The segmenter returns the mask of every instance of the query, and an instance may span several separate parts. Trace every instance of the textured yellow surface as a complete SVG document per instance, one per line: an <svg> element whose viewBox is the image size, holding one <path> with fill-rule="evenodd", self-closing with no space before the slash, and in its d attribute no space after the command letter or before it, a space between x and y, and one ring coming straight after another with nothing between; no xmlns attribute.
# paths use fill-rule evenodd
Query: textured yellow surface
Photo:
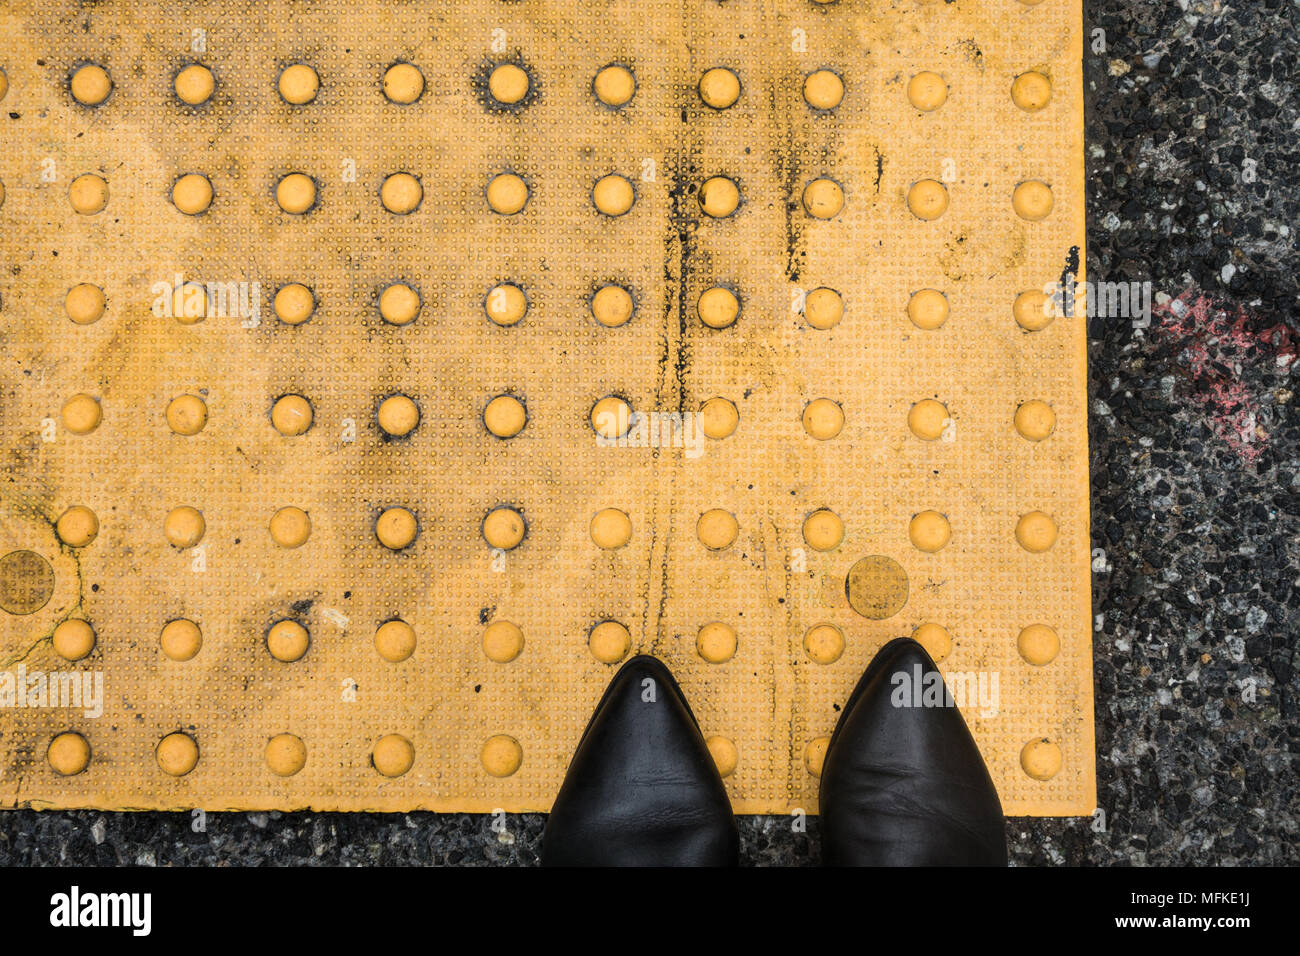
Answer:
<svg viewBox="0 0 1300 956"><path fill-rule="evenodd" d="M105 712L11 706L0 710L0 804L38 807L545 810L613 666L595 659L587 634L601 620L621 622L635 651L658 654L680 679L741 812L815 810L817 781L805 761L878 646L917 627L950 678L997 675L996 715L972 700L964 708L1010 814L1089 814L1094 806L1084 325L1067 317L1030 333L1015 322L1011 303L1083 263L1081 32L1078 0L817 3L794 0L283 4L40 4L18 1L0 15L4 138L0 150L0 445L0 553L35 552L0 564L0 599L21 613L0 612L3 670L102 672ZM696 449L600 446L589 413L609 394L643 412L694 412L714 396L735 403L737 429ZM175 318L150 307L176 280L259 284L260 314ZM873 554L894 559L906 575L906 605L882 620L859 615L845 596L848 569ZM527 528L518 548L494 554L482 538L486 514L514 507ZM400 391L419 406L419 425L402 437L384 436L375 417L381 401ZM636 310L624 325L596 322L588 300L610 282L630 290ZM487 432L482 413L502 393L522 401L528 423L508 440ZM415 544L393 552L375 537L378 515L396 506L416 516ZM288 437L271 425L274 400L292 392L311 401L312 428ZM740 208L728 219L701 215L700 185L717 175L739 186ZM87 61L107 69L113 88L98 107L75 102L68 80ZM483 303L500 283L524 290L528 311L516 325L490 323ZM492 212L486 187L500 173L518 174L530 191L518 215ZM617 110L598 101L593 80L610 63L631 70L635 93ZM697 299L719 284L737 294L740 315L722 329L701 322ZM612 173L633 184L632 209L612 218L593 206L593 186ZM402 326L380 319L379 294L397 282L419 293L419 314ZM843 79L843 102L823 113L804 102L804 77L820 69ZM56 624L89 620L95 647L75 664L54 651ZM87 545L61 545L54 524L73 505L93 511L99 531ZM300 216L281 211L276 188L292 172L315 181L315 205ZM947 296L947 322L931 330L909 320L909 296L925 288ZM823 552L804 543L805 518L822 508L842 520L843 540ZM212 98L194 107L179 99L174 77L193 62L212 70ZM843 208L824 221L804 210L805 186L822 177L841 187ZM1053 208L1038 222L1017 215L1012 194L1024 180L1048 184ZM191 216L173 204L173 185L192 172L211 183L211 205ZM1042 442L1021 437L1016 409L1031 399L1050 405L1055 428ZM1059 537L1041 554L1020 546L1016 530L1033 511L1049 515ZM1048 103L1032 112L1013 102L1012 81L1031 70L1051 82ZM914 216L907 199L922 180L942 183L946 208L933 220ZM841 293L843 318L826 329L822 309L803 315L803 294L825 286ZM104 210L82 215L72 198L99 195L84 173L108 183ZM868 609L895 601L899 579L862 575L890 593L859 595ZM191 178L176 192L186 211L204 206L204 184ZM603 628L593 644L605 659L622 651L620 629ZM207 78L196 70L181 83L187 100L204 96ZM84 513L63 522L65 540L86 540ZM103 420L84 435L87 408L79 393L98 401ZM826 185L807 197L832 213L839 197ZM611 179L600 194L621 209L628 191ZM519 424L510 403L493 410L498 429ZM602 75L601 95L623 97L616 71ZM1032 77L1017 98L1036 106L1043 89Z"/></svg>

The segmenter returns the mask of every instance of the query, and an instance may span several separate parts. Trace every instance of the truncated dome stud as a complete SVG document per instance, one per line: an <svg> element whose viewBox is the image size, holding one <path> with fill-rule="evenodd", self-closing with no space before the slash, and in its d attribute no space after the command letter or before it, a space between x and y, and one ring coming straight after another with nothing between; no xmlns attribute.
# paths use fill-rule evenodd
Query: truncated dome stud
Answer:
<svg viewBox="0 0 1300 956"><path fill-rule="evenodd" d="M942 403L933 399L923 399L912 406L907 419L909 429L916 437L926 441L936 441L943 437L951 422L947 407Z"/></svg>
<svg viewBox="0 0 1300 956"><path fill-rule="evenodd" d="M528 185L519 175L512 173L502 173L493 177L488 184L486 191L486 198L489 206L493 212L503 215L513 215L522 211L528 202L530 191Z"/></svg>
<svg viewBox="0 0 1300 956"><path fill-rule="evenodd" d="M724 176L715 176L705 181L701 186L698 193L700 206L705 215L712 218L726 218L736 212L740 202L740 193L737 184L732 180Z"/></svg>
<svg viewBox="0 0 1300 956"><path fill-rule="evenodd" d="M808 773L815 777L820 777L830 741L830 736L819 736L809 741L804 748L804 764Z"/></svg>
<svg viewBox="0 0 1300 956"><path fill-rule="evenodd" d="M1040 511L1031 511L1022 516L1017 523L1015 530L1016 539L1024 549L1033 553L1040 553L1051 549L1056 542L1058 535L1058 529L1054 520L1048 515Z"/></svg>
<svg viewBox="0 0 1300 956"><path fill-rule="evenodd" d="M845 641L842 631L833 624L826 623L815 625L808 629L804 636L803 645L809 658L819 664L830 664L839 659L845 649Z"/></svg>
<svg viewBox="0 0 1300 956"><path fill-rule="evenodd" d="M198 106L208 102L215 90L215 78L211 70L201 64L189 64L176 75L174 82L174 89L177 96L185 105Z"/></svg>
<svg viewBox="0 0 1300 956"><path fill-rule="evenodd" d="M277 85L280 96L287 103L293 105L305 105L315 100L320 88L320 80L316 71L310 65L300 63L287 66L280 74Z"/></svg>
<svg viewBox="0 0 1300 956"><path fill-rule="evenodd" d="M492 70L488 80L488 90L493 99L504 105L513 105L522 102L529 93L531 86L529 75L523 68L515 64L500 64Z"/></svg>
<svg viewBox="0 0 1300 956"><path fill-rule="evenodd" d="M717 110L724 110L735 104L740 97L741 87L739 78L731 69L716 67L705 72L699 81L698 90L701 100L708 106Z"/></svg>
<svg viewBox="0 0 1300 956"><path fill-rule="evenodd" d="M388 734L378 739L373 746L372 755L372 765L377 772L385 777L394 778L406 774L414 764L415 752L412 742L404 736L397 734Z"/></svg>
<svg viewBox="0 0 1300 956"><path fill-rule="evenodd" d="M738 635L734 628L723 622L711 622L702 626L697 633L696 646L699 656L710 663L719 664L728 661L735 655L738 648Z"/></svg>
<svg viewBox="0 0 1300 956"><path fill-rule="evenodd" d="M81 283L69 289L65 299L65 311L69 319L77 325L87 325L98 321L104 314L106 306L106 296L100 287L89 283Z"/></svg>
<svg viewBox="0 0 1300 956"><path fill-rule="evenodd" d="M923 289L914 293L908 301L907 310L908 317L917 328L930 331L940 328L946 323L950 312L948 300L942 293L934 289Z"/></svg>
<svg viewBox="0 0 1300 956"><path fill-rule="evenodd" d="M1020 183L1014 190L1012 200L1013 208L1018 216L1026 221L1036 222L1046 218L1052 211L1054 200L1051 188L1045 183L1035 180Z"/></svg>
<svg viewBox="0 0 1300 956"><path fill-rule="evenodd" d="M604 664L613 664L621 662L628 654L631 644L631 636L626 626L619 622L608 620L596 624L590 631L588 637L588 646L593 658Z"/></svg>
<svg viewBox="0 0 1300 956"><path fill-rule="evenodd" d="M96 645L96 633L88 621L74 618L63 621L55 627L52 637L52 646L58 655L68 661L78 661L88 656Z"/></svg>
<svg viewBox="0 0 1300 956"><path fill-rule="evenodd" d="M294 436L305 434L311 427L314 419L314 411L311 404L303 395L289 394L277 398L271 409L271 420L274 427L281 435Z"/></svg>
<svg viewBox="0 0 1300 956"><path fill-rule="evenodd" d="M96 106L104 102L112 91L112 83L108 71L98 64L88 63L77 68L70 78L69 87L73 99L84 106Z"/></svg>
<svg viewBox="0 0 1300 956"><path fill-rule="evenodd" d="M384 94L390 102L400 105L409 105L419 100L425 89L425 79L419 68L409 63L396 63L389 67L384 74L382 85Z"/></svg>
<svg viewBox="0 0 1300 956"><path fill-rule="evenodd" d="M620 108L630 103L636 91L636 80L631 70L623 65L611 64L601 69L596 75L593 81L593 92L599 102L609 107Z"/></svg>
<svg viewBox="0 0 1300 956"><path fill-rule="evenodd" d="M418 523L414 513L401 506L384 509L375 522L375 535L383 546L394 551L400 551L410 546L416 539L418 532Z"/></svg>
<svg viewBox="0 0 1300 956"><path fill-rule="evenodd" d="M83 505L74 505L63 512L57 520L55 529L60 541L71 547L82 548L93 542L99 533L100 526L96 514L89 508Z"/></svg>
<svg viewBox="0 0 1300 956"><path fill-rule="evenodd" d="M277 776L290 777L301 771L306 764L307 756L307 749L302 739L292 734L282 733L271 738L266 744L265 757L268 768Z"/></svg>
<svg viewBox="0 0 1300 956"><path fill-rule="evenodd" d="M498 663L507 663L519 656L524 647L524 634L516 624L506 621L497 621L488 625L484 631L482 641L483 652L489 659Z"/></svg>
<svg viewBox="0 0 1300 956"><path fill-rule="evenodd" d="M590 413L591 426L601 438L609 440L625 435L631 426L633 413L631 406L623 399L616 396L608 396L597 401L593 406Z"/></svg>
<svg viewBox="0 0 1300 956"><path fill-rule="evenodd" d="M809 436L819 441L826 441L839 435L845 425L845 418L843 410L839 404L828 398L819 398L811 401L805 406L802 417L803 426Z"/></svg>
<svg viewBox="0 0 1300 956"><path fill-rule="evenodd" d="M734 543L739 532L739 524L735 516L725 509L715 508L707 511L700 515L696 527L698 539L706 548L716 551L728 548Z"/></svg>
<svg viewBox="0 0 1300 956"><path fill-rule="evenodd" d="M818 178L808 183L803 192L802 200L804 208L810 216L820 219L830 219L838 215L844 208L845 200L843 189L839 184L829 178Z"/></svg>
<svg viewBox="0 0 1300 956"><path fill-rule="evenodd" d="M926 622L917 626L912 633L912 638L921 644L931 658L936 663L942 662L951 653L953 646L953 640L948 630L938 623Z"/></svg>
<svg viewBox="0 0 1300 956"><path fill-rule="evenodd" d="M740 313L740 301L733 291L722 286L716 286L702 292L697 302L697 312L702 323L712 329L724 329L735 323Z"/></svg>
<svg viewBox="0 0 1300 956"><path fill-rule="evenodd" d="M840 76L833 71L822 69L808 74L803 84L803 95L808 105L817 110L832 110L840 105L844 96L844 84Z"/></svg>
<svg viewBox="0 0 1300 956"><path fill-rule="evenodd" d="M605 327L614 328L625 325L631 318L635 309L633 297L626 289L615 285L607 285L602 287L593 294L591 301L591 312L596 321Z"/></svg>
<svg viewBox="0 0 1300 956"><path fill-rule="evenodd" d="M166 419L168 426L175 434L183 436L193 436L202 431L207 421L207 407L203 399L195 395L180 395L170 401L166 410Z"/></svg>
<svg viewBox="0 0 1300 956"><path fill-rule="evenodd" d="M1047 328L1055 319L1055 307L1045 292L1037 290L1026 290L1017 295L1012 306L1013 315L1017 324L1026 331L1036 332Z"/></svg>
<svg viewBox="0 0 1300 956"><path fill-rule="evenodd" d="M908 535L914 547L923 552L932 553L939 551L947 545L951 538L951 525L946 515L933 510L925 510L914 515L908 525Z"/></svg>
<svg viewBox="0 0 1300 956"><path fill-rule="evenodd" d="M1049 780L1059 773L1063 764L1063 756L1059 746L1048 738L1039 738L1027 742L1023 747L1020 754L1021 767L1028 776L1039 781Z"/></svg>
<svg viewBox="0 0 1300 956"><path fill-rule="evenodd" d="M419 316L422 306L419 293L409 285L400 282L387 285L379 295L378 306L381 318L391 325L403 326L411 323Z"/></svg>
<svg viewBox="0 0 1300 956"><path fill-rule="evenodd" d="M1045 624L1031 624L1021 630L1017 638L1017 650L1025 661L1037 667L1045 666L1053 661L1060 651L1060 640L1055 630Z"/></svg>
<svg viewBox="0 0 1300 956"><path fill-rule="evenodd" d="M271 656L280 661L290 663L300 660L308 651L310 644L310 635L308 629L298 622L290 620L281 620L274 623L266 633L266 646Z"/></svg>
<svg viewBox="0 0 1300 956"><path fill-rule="evenodd" d="M590 524L590 534L593 542L599 547L606 550L613 550L624 547L632 537L632 521L624 511L614 508L606 508L597 512L593 517Z"/></svg>
<svg viewBox="0 0 1300 956"><path fill-rule="evenodd" d="M309 212L316 203L317 189L315 181L309 176L300 172L293 172L281 178L277 184L275 192L276 202L284 212L294 215L299 215Z"/></svg>
<svg viewBox="0 0 1300 956"><path fill-rule="evenodd" d="M376 420L379 427L386 435L396 438L402 438L412 433L419 426L420 414L418 405L409 396L398 394L385 398L380 404L376 412Z"/></svg>
<svg viewBox="0 0 1300 956"><path fill-rule="evenodd" d="M309 320L315 309L315 296L311 289L300 283L289 283L277 290L273 304L276 316L284 323L290 325L299 325Z"/></svg>
<svg viewBox="0 0 1300 956"><path fill-rule="evenodd" d="M75 732L65 732L54 737L50 742L47 752L47 760L51 768L57 773L63 776L71 776L82 773L88 768L91 758L91 748L85 737Z"/></svg>
<svg viewBox="0 0 1300 956"><path fill-rule="evenodd" d="M276 544L285 548L297 548L305 544L311 535L312 525L311 519L306 511L295 506L287 506L276 511L272 516L269 523L269 532Z"/></svg>
<svg viewBox="0 0 1300 956"><path fill-rule="evenodd" d="M725 439L734 433L739 424L739 413L734 403L722 397L713 397L703 403L699 412L701 429L709 439Z"/></svg>
<svg viewBox="0 0 1300 956"><path fill-rule="evenodd" d="M919 110L927 112L935 110L944 104L948 95L948 87L946 81L939 74L929 71L923 71L913 76L907 85L907 96L912 106Z"/></svg>
<svg viewBox="0 0 1300 956"><path fill-rule="evenodd" d="M481 533L486 543L493 549L510 550L518 546L524 539L526 532L526 524L521 513L510 507L499 507L492 510L484 517L481 527Z"/></svg>
<svg viewBox="0 0 1300 956"><path fill-rule="evenodd" d="M192 216L200 215L208 210L213 200L214 192L210 179L200 173L187 173L176 180L172 187L171 196L173 205L182 213Z"/></svg>
<svg viewBox="0 0 1300 956"><path fill-rule="evenodd" d="M598 180L593 187L592 200L597 210L606 216L615 217L623 216L632 209L636 196L632 183L624 176L617 174L610 174Z"/></svg>
<svg viewBox="0 0 1300 956"><path fill-rule="evenodd" d="M519 434L524 428L527 422L527 413L523 403L512 395L500 395L493 398L484 409L483 420L486 428L497 438L510 438Z"/></svg>
<svg viewBox="0 0 1300 956"><path fill-rule="evenodd" d="M947 210L949 203L948 190L940 183L931 179L924 179L913 184L909 190L907 198L908 207L917 218L924 220L934 220L940 218Z"/></svg>
<svg viewBox="0 0 1300 956"><path fill-rule="evenodd" d="M166 515L163 527L164 535L168 543L179 549L194 548L202 539L206 529L206 524L202 513L195 507L186 505L173 508Z"/></svg>
<svg viewBox="0 0 1300 956"><path fill-rule="evenodd" d="M491 288L484 300L484 310L490 321L499 326L508 327L516 324L523 319L527 311L528 301L522 289L513 284L502 284Z"/></svg>
<svg viewBox="0 0 1300 956"><path fill-rule="evenodd" d="M399 215L407 215L419 208L423 199L423 189L419 180L412 174L405 172L398 172L388 176L381 186L380 197L383 207L390 212Z"/></svg>
<svg viewBox="0 0 1300 956"><path fill-rule="evenodd" d="M739 753L736 744L729 738L715 735L710 737L706 741L706 745L721 777L726 778L731 776L735 773L739 760Z"/></svg>
<svg viewBox="0 0 1300 956"><path fill-rule="evenodd" d="M414 628L405 621L396 619L383 622L376 631L374 641L377 653L385 660L394 663L404 661L411 656L415 649L417 640Z"/></svg>
<svg viewBox="0 0 1300 956"><path fill-rule="evenodd" d="M1056 420L1054 411L1047 403L1037 400L1029 400L1017 407L1014 417L1014 424L1017 431L1023 438L1035 442L1043 441L1051 435L1055 428Z"/></svg>
<svg viewBox="0 0 1300 956"><path fill-rule="evenodd" d="M184 662L193 659L199 652L202 646L202 633L200 627L193 621L186 619L175 619L164 624L160 636L160 646L165 656L174 661Z"/></svg>
<svg viewBox="0 0 1300 956"><path fill-rule="evenodd" d="M507 735L496 735L485 741L480 756L483 768L493 777L507 777L517 773L523 761L523 750L518 741Z"/></svg>
<svg viewBox="0 0 1300 956"><path fill-rule="evenodd" d="M844 314L844 300L837 291L823 286L812 290L806 296L804 306L804 316L809 325L820 330L827 330L839 324Z"/></svg>
<svg viewBox="0 0 1300 956"><path fill-rule="evenodd" d="M101 176L87 173L77 176L69 185L68 196L73 209L79 214L89 216L102 212L109 202L109 189L107 181Z"/></svg>
<svg viewBox="0 0 1300 956"><path fill-rule="evenodd" d="M1018 75L1011 86L1011 96L1014 103L1023 110L1030 112L1041 110L1048 105L1051 97L1051 82L1047 77L1038 72L1031 71Z"/></svg>
<svg viewBox="0 0 1300 956"><path fill-rule="evenodd" d="M182 777L193 771L199 760L199 748L194 738L183 732L176 732L163 737L156 746L155 755L158 766L164 773L174 777Z"/></svg>
<svg viewBox="0 0 1300 956"><path fill-rule="evenodd" d="M803 525L803 537L808 546L817 551L829 551L839 547L844 538L845 530L842 519L829 509L819 509L806 516Z"/></svg>

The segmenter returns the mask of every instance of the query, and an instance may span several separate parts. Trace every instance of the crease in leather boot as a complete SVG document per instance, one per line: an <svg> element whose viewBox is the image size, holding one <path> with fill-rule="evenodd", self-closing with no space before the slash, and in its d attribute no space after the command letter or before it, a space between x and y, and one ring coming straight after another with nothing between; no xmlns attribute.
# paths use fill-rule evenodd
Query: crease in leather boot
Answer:
<svg viewBox="0 0 1300 956"><path fill-rule="evenodd" d="M642 654L624 664L611 681L580 740L546 824L540 861L547 866L728 866L738 864L738 832L725 788L693 715L670 671L658 660Z"/></svg>
<svg viewBox="0 0 1300 956"><path fill-rule="evenodd" d="M824 862L829 865L897 866L951 865L1006 866L1005 819L997 792L977 746L957 706L918 706L911 689L918 676L930 687L937 679L945 704L952 699L933 662L918 641L902 637L886 644L871 662L844 707L827 750L820 782L820 819Z"/></svg>

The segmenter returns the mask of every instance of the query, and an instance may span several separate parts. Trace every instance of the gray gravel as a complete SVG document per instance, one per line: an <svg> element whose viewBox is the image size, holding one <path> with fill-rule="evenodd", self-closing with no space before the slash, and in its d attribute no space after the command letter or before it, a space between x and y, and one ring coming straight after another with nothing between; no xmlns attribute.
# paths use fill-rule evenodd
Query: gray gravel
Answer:
<svg viewBox="0 0 1300 956"><path fill-rule="evenodd" d="M1152 281L1155 291L1174 298L1145 330L1126 320L1095 318L1089 323L1095 577L1098 796L1105 820L1008 820L1012 859L1017 864L1242 864L1298 862L1300 671L1294 666L1300 622L1300 433L1292 371L1300 329L1300 252L1297 247L1300 107L1296 0L1261 0L1232 6L1218 0L1088 0L1088 16L1105 35L1106 49L1087 57L1090 208L1088 277L1113 281ZM539 814L511 817L500 835L482 815L211 814L202 833L187 814L14 811L0 814L0 864L533 864L544 820ZM757 865L817 863L816 820L805 835L792 833L785 818L742 817L743 860Z"/></svg>

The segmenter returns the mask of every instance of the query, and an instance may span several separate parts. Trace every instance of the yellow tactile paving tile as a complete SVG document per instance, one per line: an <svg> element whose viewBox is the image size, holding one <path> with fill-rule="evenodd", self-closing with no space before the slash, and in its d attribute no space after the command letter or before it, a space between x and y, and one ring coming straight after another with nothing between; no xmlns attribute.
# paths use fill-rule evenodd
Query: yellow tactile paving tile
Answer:
<svg viewBox="0 0 1300 956"><path fill-rule="evenodd" d="M680 679L740 812L816 811L817 768L840 705L879 645L913 631L941 660L1011 814L1088 814L1094 806L1084 325L1043 315L1041 289L1083 263L1081 28L1078 0L830 3L795 0L290 4L282 16L253 3L83 5L18 1L1 13L0 442L7 459L0 497L0 804L38 807L545 810L611 669L631 652L658 654ZM102 710L29 705L52 673L102 680Z"/></svg>

